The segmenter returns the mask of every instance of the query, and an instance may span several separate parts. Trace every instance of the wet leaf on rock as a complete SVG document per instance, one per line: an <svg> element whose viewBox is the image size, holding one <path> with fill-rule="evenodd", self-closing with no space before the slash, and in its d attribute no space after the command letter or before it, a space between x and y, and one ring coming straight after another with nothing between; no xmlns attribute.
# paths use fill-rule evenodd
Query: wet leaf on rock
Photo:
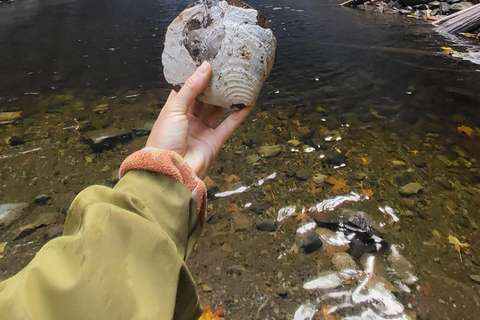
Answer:
<svg viewBox="0 0 480 320"><path fill-rule="evenodd" d="M199 319L200 320L225 320L224 315L225 311L222 305L217 310L213 311L212 310L211 306L206 306L204 309L203 313Z"/></svg>
<svg viewBox="0 0 480 320"><path fill-rule="evenodd" d="M335 193L339 194L340 193L348 193L350 190L349 186L346 184L346 180L341 178L338 179L332 176L325 180L325 181L330 184L333 185L332 189Z"/></svg>

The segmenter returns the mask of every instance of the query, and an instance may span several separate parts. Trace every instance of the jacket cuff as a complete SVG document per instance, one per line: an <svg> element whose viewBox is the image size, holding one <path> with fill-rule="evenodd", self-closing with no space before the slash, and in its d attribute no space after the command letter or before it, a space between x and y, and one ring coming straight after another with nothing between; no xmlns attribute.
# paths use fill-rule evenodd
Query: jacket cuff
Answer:
<svg viewBox="0 0 480 320"><path fill-rule="evenodd" d="M168 175L173 177L183 183L190 190L192 197L195 201L201 224L203 226L206 220L206 188L204 182L198 178L191 168L180 155L173 151L153 148L145 148L128 156L120 166L119 174L121 179L129 170L142 170L151 171Z"/></svg>

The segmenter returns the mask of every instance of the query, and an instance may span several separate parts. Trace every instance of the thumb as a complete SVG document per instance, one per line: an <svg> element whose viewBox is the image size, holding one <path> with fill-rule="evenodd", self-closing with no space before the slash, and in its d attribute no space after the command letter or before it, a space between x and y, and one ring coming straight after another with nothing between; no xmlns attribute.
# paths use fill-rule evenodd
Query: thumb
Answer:
<svg viewBox="0 0 480 320"><path fill-rule="evenodd" d="M188 108L191 104L201 92L205 89L208 84L211 74L211 65L205 60L200 67L195 71L195 73L186 80L183 86L178 93L172 100L171 103L165 106L168 112L176 112L187 115Z"/></svg>

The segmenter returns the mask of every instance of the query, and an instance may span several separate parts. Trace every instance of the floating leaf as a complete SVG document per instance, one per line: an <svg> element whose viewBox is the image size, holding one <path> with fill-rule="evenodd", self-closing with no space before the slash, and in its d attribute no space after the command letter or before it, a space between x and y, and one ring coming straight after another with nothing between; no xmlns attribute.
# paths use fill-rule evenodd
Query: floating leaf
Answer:
<svg viewBox="0 0 480 320"><path fill-rule="evenodd" d="M459 126L457 129L458 132L460 133L464 133L469 137L471 138L475 136L475 133L473 129L469 127L465 126Z"/></svg>
<svg viewBox="0 0 480 320"><path fill-rule="evenodd" d="M217 310L213 312L210 306L206 306L204 309L203 313L199 319L200 320L225 320L224 315L224 311L225 313L223 306L220 306Z"/></svg>
<svg viewBox="0 0 480 320"><path fill-rule="evenodd" d="M336 193L340 193L345 192L345 193L349 192L350 188L349 187L346 183L346 180L341 178L339 179L336 178L332 176L328 178L325 181L330 184L333 185L332 190Z"/></svg>

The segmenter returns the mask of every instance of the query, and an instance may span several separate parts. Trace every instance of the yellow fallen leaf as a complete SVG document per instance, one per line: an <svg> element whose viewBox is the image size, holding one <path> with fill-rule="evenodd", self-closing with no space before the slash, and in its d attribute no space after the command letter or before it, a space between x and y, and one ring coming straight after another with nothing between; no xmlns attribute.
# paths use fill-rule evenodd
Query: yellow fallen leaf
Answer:
<svg viewBox="0 0 480 320"><path fill-rule="evenodd" d="M441 47L441 49L446 50L452 50L452 48L450 47Z"/></svg>
<svg viewBox="0 0 480 320"><path fill-rule="evenodd" d="M460 133L464 133L469 137L471 138L475 136L475 133L473 129L469 127L465 126L459 126L457 129L458 132Z"/></svg>
<svg viewBox="0 0 480 320"><path fill-rule="evenodd" d="M370 164L371 160L371 159L363 157L362 157L359 162L360 165L365 166L369 164Z"/></svg>
<svg viewBox="0 0 480 320"><path fill-rule="evenodd" d="M454 245L456 251L460 253L460 250L466 248L470 247L471 246L467 243L463 243L461 242L454 236L449 235L448 238L450 243Z"/></svg>
<svg viewBox="0 0 480 320"><path fill-rule="evenodd" d="M478 37L477 34L473 33L459 33L460 35L470 38L476 38Z"/></svg>
<svg viewBox="0 0 480 320"><path fill-rule="evenodd" d="M216 311L212 312L212 310L210 306L206 306L204 309L203 313L199 319L200 320L225 320L223 316L224 316L224 310L223 306L220 306Z"/></svg>
<svg viewBox="0 0 480 320"><path fill-rule="evenodd" d="M374 193L372 189L362 189L362 193L364 196L365 197L371 199L373 197Z"/></svg>
<svg viewBox="0 0 480 320"><path fill-rule="evenodd" d="M412 150L411 152L412 154L416 155L420 152L417 150Z"/></svg>
<svg viewBox="0 0 480 320"><path fill-rule="evenodd" d="M341 178L338 179L332 176L328 178L324 181L326 182L332 185L333 185L332 190L336 193L341 193L343 192L348 193L350 190L349 186L346 184L346 180Z"/></svg>
<svg viewBox="0 0 480 320"><path fill-rule="evenodd" d="M471 246L467 243L463 243L459 241L456 237L449 235L448 238L450 243L454 245L455 249L458 253L461 261L463 262L461 253L461 249L466 249ZM468 251L467 252L468 254Z"/></svg>
<svg viewBox="0 0 480 320"><path fill-rule="evenodd" d="M311 218L307 215L302 213L296 213L292 215L297 223L298 222L309 220Z"/></svg>

